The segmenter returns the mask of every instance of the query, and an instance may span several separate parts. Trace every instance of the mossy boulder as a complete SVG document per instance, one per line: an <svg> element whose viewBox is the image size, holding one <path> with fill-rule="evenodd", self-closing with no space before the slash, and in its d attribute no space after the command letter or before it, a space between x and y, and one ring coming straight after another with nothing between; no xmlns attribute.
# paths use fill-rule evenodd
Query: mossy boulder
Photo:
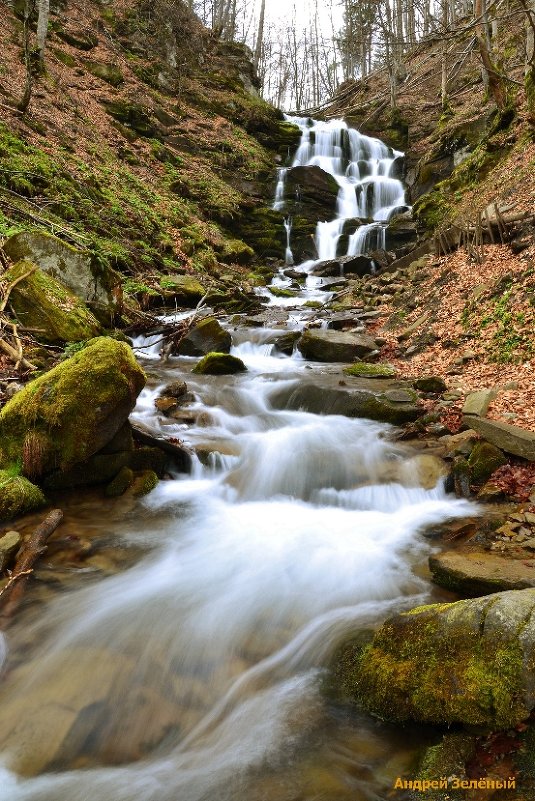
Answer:
<svg viewBox="0 0 535 801"><path fill-rule="evenodd" d="M96 77L115 87L120 86L125 80L122 72L118 65L113 63L106 63L98 62L87 59L83 59L82 63L89 72Z"/></svg>
<svg viewBox="0 0 535 801"><path fill-rule="evenodd" d="M535 589L526 589L447 604L433 604L396 615L385 622L375 635L371 644L361 649L350 646L344 650L336 666L339 682L344 694L360 702L373 714L385 720L398 722L413 721L442 725L461 724L487 727L492 730L514 727L528 717L535 705Z"/></svg>
<svg viewBox="0 0 535 801"><path fill-rule="evenodd" d="M220 324L214 317L207 317L197 323L179 343L175 351L175 355L190 356L204 356L211 352L225 353L229 353L232 344L230 335Z"/></svg>
<svg viewBox="0 0 535 801"><path fill-rule="evenodd" d="M11 236L4 242L3 247L6 253L13 262L28 260L36 264L41 270L59 281L89 306L97 318L105 325L109 325L117 314L121 313L122 301L121 280L119 274L110 268L94 263L90 255L47 233L30 231L26 231Z"/></svg>
<svg viewBox="0 0 535 801"><path fill-rule="evenodd" d="M246 243L239 239L224 239L220 246L216 247L216 251L219 261L229 264L249 264L252 260L255 254L253 249Z"/></svg>
<svg viewBox="0 0 535 801"><path fill-rule="evenodd" d="M179 275L175 276L169 276L161 280L162 293L165 299L171 299L180 305L192 308L196 306L206 293L206 289L197 279L192 276L186 275Z"/></svg>
<svg viewBox="0 0 535 801"><path fill-rule="evenodd" d="M5 466L14 463L22 463L23 474L36 479L53 470L65 470L88 459L108 444L125 423L145 382L145 375L137 363L129 345L107 337L100 337L91 341L84 349L27 385L10 400L0 412L0 465Z"/></svg>
<svg viewBox="0 0 535 801"><path fill-rule="evenodd" d="M116 120L142 136L152 138L157 138L158 134L158 126L151 116L149 109L141 105L123 100L103 100L102 102L108 114Z"/></svg>
<svg viewBox="0 0 535 801"><path fill-rule="evenodd" d="M234 374L248 370L242 360L229 354L223 353L212 352L203 357L193 370L194 373L205 375L217 375Z"/></svg>
<svg viewBox="0 0 535 801"><path fill-rule="evenodd" d="M355 377L374 378L393 378L396 374L396 369L391 365L383 363L377 364L372 364L364 362L357 362L344 369L344 374Z"/></svg>
<svg viewBox="0 0 535 801"><path fill-rule="evenodd" d="M13 288L10 294L10 303L20 323L25 327L34 330L38 339L50 344L83 341L94 337L100 332L100 324L80 298L75 295L56 279L45 273L30 261L19 261L1 277L9 285L22 278Z"/></svg>
<svg viewBox="0 0 535 801"><path fill-rule="evenodd" d="M299 331L288 331L280 335L276 335L273 339L272 342L275 351L291 356L294 350L295 345L301 335Z"/></svg>
<svg viewBox="0 0 535 801"><path fill-rule="evenodd" d="M41 490L27 479L21 476L12 475L12 471L0 470L0 521L9 520L19 515L21 515L45 505L46 501L44 496Z"/></svg>
<svg viewBox="0 0 535 801"><path fill-rule="evenodd" d="M118 497L124 494L129 487L134 483L134 473L130 468L125 466L119 472L111 482L106 486L105 493L106 497Z"/></svg>
<svg viewBox="0 0 535 801"><path fill-rule="evenodd" d="M495 470L507 463L507 459L499 448L487 442L482 441L476 443L468 459L468 464L470 468L470 474L472 483L479 485L484 484L490 477Z"/></svg>
<svg viewBox="0 0 535 801"><path fill-rule="evenodd" d="M367 356L377 349L376 341L367 334L356 334L325 329L310 329L305 331L298 343L298 348L306 359L325 362L351 362L355 359Z"/></svg>
<svg viewBox="0 0 535 801"><path fill-rule="evenodd" d="M132 488L132 493L134 497L142 497L148 494L158 485L159 481L158 475L153 470L145 470L136 476Z"/></svg>

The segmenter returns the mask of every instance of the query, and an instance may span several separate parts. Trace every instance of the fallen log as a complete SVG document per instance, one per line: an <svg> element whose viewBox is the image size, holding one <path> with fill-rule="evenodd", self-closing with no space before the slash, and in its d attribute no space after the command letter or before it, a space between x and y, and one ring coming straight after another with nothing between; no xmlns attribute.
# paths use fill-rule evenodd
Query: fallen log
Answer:
<svg viewBox="0 0 535 801"><path fill-rule="evenodd" d="M48 538L57 528L63 519L63 512L59 509L53 509L37 527L20 551L15 565L6 585L0 592L0 630L7 628L11 621L22 600L28 579L33 572L34 566L39 557L45 552L47 547L46 542Z"/></svg>

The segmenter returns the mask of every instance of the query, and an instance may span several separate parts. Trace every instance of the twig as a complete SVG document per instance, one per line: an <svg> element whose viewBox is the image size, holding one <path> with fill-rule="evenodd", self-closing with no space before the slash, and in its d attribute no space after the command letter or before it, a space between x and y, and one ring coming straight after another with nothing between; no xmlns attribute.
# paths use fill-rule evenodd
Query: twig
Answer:
<svg viewBox="0 0 535 801"><path fill-rule="evenodd" d="M34 273L37 268L35 265L33 267L17 278L4 290L3 295L3 299L0 305L0 313L4 312L8 302L9 298L11 292L17 284Z"/></svg>

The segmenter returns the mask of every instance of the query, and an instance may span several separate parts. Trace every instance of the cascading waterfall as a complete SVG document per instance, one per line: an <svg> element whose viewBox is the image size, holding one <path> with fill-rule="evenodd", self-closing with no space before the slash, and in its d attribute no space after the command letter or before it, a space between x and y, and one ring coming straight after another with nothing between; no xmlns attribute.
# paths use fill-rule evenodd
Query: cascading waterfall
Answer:
<svg viewBox="0 0 535 801"><path fill-rule="evenodd" d="M286 217L284 221L284 226L286 233L286 242L285 261L286 265L293 265L294 261L293 254L291 248L291 239L292 221L291 217Z"/></svg>
<svg viewBox="0 0 535 801"><path fill-rule="evenodd" d="M342 120L332 120L328 122L315 121L309 118L286 117L301 129L301 142L290 167L317 166L335 178L339 186L335 219L331 221L319 221L316 232L316 245L319 261L328 260L340 255L357 255L379 249L385 249L386 233L386 224L394 214L407 209L403 184L393 175L398 161L403 158L403 153L393 150L377 139L366 136L351 128ZM373 220L362 224L350 237L346 254L338 254L338 245L347 220ZM274 209L283 210L288 168L279 169Z"/></svg>

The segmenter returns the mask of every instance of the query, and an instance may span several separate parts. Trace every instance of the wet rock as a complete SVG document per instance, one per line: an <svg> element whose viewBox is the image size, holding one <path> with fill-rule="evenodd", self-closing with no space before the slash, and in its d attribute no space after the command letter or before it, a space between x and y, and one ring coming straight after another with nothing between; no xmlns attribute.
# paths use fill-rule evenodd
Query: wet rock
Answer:
<svg viewBox="0 0 535 801"><path fill-rule="evenodd" d="M183 399L188 393L188 388L186 382L182 380L178 380L170 383L165 386L161 393L160 397L171 397L177 399Z"/></svg>
<svg viewBox="0 0 535 801"><path fill-rule="evenodd" d="M464 552L458 551L449 551L430 557L429 563L434 583L465 597L474 597L509 590L517 590L535 587L535 564L527 563L523 560L516 559L481 550Z"/></svg>
<svg viewBox="0 0 535 801"><path fill-rule="evenodd" d="M376 342L366 334L356 334L329 330L318 329L305 331L298 343L298 347L305 358L317 361L330 362L350 362L357 358L365 357L377 349Z"/></svg>
<svg viewBox="0 0 535 801"><path fill-rule="evenodd" d="M313 274L317 276L339 276L342 274L348 274L362 276L366 275L372 272L374 267L373 261L369 256L360 255L356 256L341 256L334 259L319 262L314 268Z"/></svg>
<svg viewBox="0 0 535 801"><path fill-rule="evenodd" d="M136 476L132 486L132 492L135 497L142 497L150 493L157 485L159 481L158 475L151 469L142 471L140 475Z"/></svg>
<svg viewBox="0 0 535 801"><path fill-rule="evenodd" d="M455 492L458 497L467 498L471 497L470 477L470 468L466 459L462 456L456 456L453 462L452 469L452 476Z"/></svg>
<svg viewBox="0 0 535 801"><path fill-rule="evenodd" d="M132 454L128 451L111 454L97 454L86 460L63 470L55 470L42 477L41 481L46 490L62 490L85 486L94 486L111 481L122 469L130 464Z"/></svg>
<svg viewBox="0 0 535 801"><path fill-rule="evenodd" d="M296 343L301 338L301 333L298 331L288 331L278 336L274 337L272 341L274 346L274 350L289 356L291 356L294 350Z"/></svg>
<svg viewBox="0 0 535 801"><path fill-rule="evenodd" d="M221 375L234 374L247 371L246 367L242 360L227 353L223 353L211 352L198 362L192 372L204 375Z"/></svg>
<svg viewBox="0 0 535 801"><path fill-rule="evenodd" d="M329 217L334 215L339 188L337 183L331 174L326 172L317 166L298 166L288 170L286 189L288 198L297 204L302 205L307 209L312 206L315 212L322 211Z"/></svg>
<svg viewBox="0 0 535 801"><path fill-rule="evenodd" d="M0 413L0 464L7 465L21 461L23 474L36 479L55 469L66 470L88 459L109 443L125 423L145 382L145 375L137 363L129 346L110 338L101 337L91 341L88 346L40 377L29 383L6 404Z"/></svg>
<svg viewBox="0 0 535 801"><path fill-rule="evenodd" d="M21 476L12 475L10 471L0 470L0 520L5 521L26 513L41 506L45 505L46 501L42 491L28 480Z"/></svg>
<svg viewBox="0 0 535 801"><path fill-rule="evenodd" d="M463 418L463 422L478 432L489 442L505 452L521 457L530 461L535 461L535 432L512 425L471 415L467 415Z"/></svg>
<svg viewBox="0 0 535 801"><path fill-rule="evenodd" d="M8 568L10 568L13 562L22 542L22 538L18 531L8 531L0 537L0 573L2 573Z"/></svg>
<svg viewBox="0 0 535 801"><path fill-rule="evenodd" d="M196 324L180 342L175 351L175 355L190 356L204 356L211 352L225 353L229 353L232 343L231 336L219 323L214 317L208 317Z"/></svg>
<svg viewBox="0 0 535 801"><path fill-rule="evenodd" d="M106 486L105 493L106 497L117 497L123 495L126 491L134 482L134 472L128 467L123 467L111 482Z"/></svg>
<svg viewBox="0 0 535 801"><path fill-rule="evenodd" d="M535 704L535 589L526 589L447 604L435 604L418 608L389 618L375 635L371 645L363 648L349 644L338 660L337 671L342 688L346 695L357 699L373 714L390 721L410 721L447 725L458 723L488 727L493 730L513 727L528 717Z"/></svg>
<svg viewBox="0 0 535 801"><path fill-rule="evenodd" d="M10 283L22 278L11 291L10 302L21 324L25 327L37 331L39 337L43 342L53 344L69 342L77 342L93 338L99 333L100 324L81 299L74 294L56 279L46 274L30 261L23 260L18 262L3 275L4 280Z"/></svg>
<svg viewBox="0 0 535 801"><path fill-rule="evenodd" d="M488 442L480 441L475 444L468 459L468 464L470 469L471 483L480 485L485 483L496 469L508 462L501 450Z"/></svg>
<svg viewBox="0 0 535 801"><path fill-rule="evenodd" d="M140 464L140 460L143 458L143 452L148 449L161 451L167 458L165 465L166 470L168 466L168 462L176 469L182 472L188 473L191 469L191 454L180 441L176 440L172 441L155 436L152 431L137 421L133 428L133 433L135 441L146 448L138 448L135 452L136 465ZM133 469L145 469L146 465L144 463L141 467L132 465ZM152 464L150 469L155 469Z"/></svg>
<svg viewBox="0 0 535 801"><path fill-rule="evenodd" d="M100 451L101 454L114 454L122 452L132 451L134 447L132 428L128 420L119 430L106 446L103 447Z"/></svg>
<svg viewBox="0 0 535 801"><path fill-rule="evenodd" d="M352 390L330 389L311 384L302 384L294 388L290 387L277 392L271 397L271 401L275 408L282 408L296 410L301 410L317 414L338 414L350 417L365 418L382 422L398 425L413 421L424 412L422 408L412 403L395 403L385 398L383 394L378 394L365 390Z"/></svg>
<svg viewBox="0 0 535 801"><path fill-rule="evenodd" d="M121 277L113 269L94 264L90 256L57 238L46 233L25 231L11 237L2 245L12 261L28 260L37 265L44 273L57 280L88 305L99 321L106 325L110 325L116 315L121 312L122 302Z"/></svg>

